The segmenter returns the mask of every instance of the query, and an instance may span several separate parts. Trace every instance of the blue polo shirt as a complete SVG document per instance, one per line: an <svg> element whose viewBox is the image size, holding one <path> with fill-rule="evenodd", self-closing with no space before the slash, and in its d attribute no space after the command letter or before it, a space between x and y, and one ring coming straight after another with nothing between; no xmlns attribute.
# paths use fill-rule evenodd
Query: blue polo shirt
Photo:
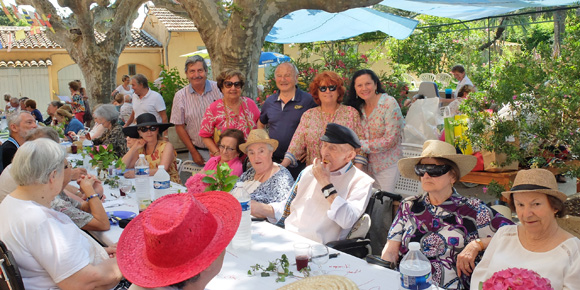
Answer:
<svg viewBox="0 0 580 290"><path fill-rule="evenodd" d="M260 123L269 125L269 137L278 140L279 144L273 156L278 159L283 159L291 141L295 131L300 122L301 117L303 113L312 108L318 106L314 101L310 94L296 88L296 92L294 98L286 103L282 109L282 102L279 98L279 93L269 96L262 106L260 118Z"/></svg>

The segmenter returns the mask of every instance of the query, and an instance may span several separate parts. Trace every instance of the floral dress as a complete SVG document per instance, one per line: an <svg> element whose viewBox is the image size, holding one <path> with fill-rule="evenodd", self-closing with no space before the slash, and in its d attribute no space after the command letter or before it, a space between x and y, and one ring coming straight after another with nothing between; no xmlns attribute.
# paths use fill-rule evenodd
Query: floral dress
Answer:
<svg viewBox="0 0 580 290"><path fill-rule="evenodd" d="M204 115L200 129L199 135L204 138L213 137L215 142L217 143L220 133L227 129L240 129L244 134L244 138L248 137L250 131L256 127L260 115L260 111L254 101L245 97L241 97L242 101L239 110L239 114L235 114L232 110L227 107L222 99L215 101L209 106Z"/></svg>
<svg viewBox="0 0 580 290"><path fill-rule="evenodd" d="M514 224L513 222L485 205L482 201L476 198L467 198L460 195L453 189L452 195L440 205L431 205L428 193L407 198L401 203L395 219L389 231L388 240L401 242L399 254L401 258L407 253L409 242L418 242L421 246L421 250L430 261L432 266L432 279L439 287L447 289L458 289L469 282L470 277L466 276L458 277L456 270L457 256L470 242L478 238L492 237L501 226Z"/></svg>
<svg viewBox="0 0 580 290"><path fill-rule="evenodd" d="M384 170L397 163L402 156L402 150L401 145L403 137L404 119L397 101L392 97L386 94L382 94L379 100L378 105L368 117L362 107L363 116L361 122L364 129L364 140L361 140L361 151L368 154L369 166L370 171L375 174Z"/></svg>
<svg viewBox="0 0 580 290"><path fill-rule="evenodd" d="M307 111L302 115L299 125L295 132L285 157L290 159L292 168L298 164L296 157L306 152L306 165L312 165L314 158L320 158L320 153L321 143L320 139L324 134L328 123L335 123L352 129L360 139L364 139L364 133L359 113L356 109L341 104L334 114L324 113L320 107L313 108ZM366 156L357 155L354 161L356 163L367 164Z"/></svg>
<svg viewBox="0 0 580 290"><path fill-rule="evenodd" d="M251 199L265 204L287 201L294 183L294 179L290 173L285 167L273 164L281 169L272 175L269 179L262 183L254 179L255 173L254 167L249 169L243 173L238 182L243 182L244 187L251 195Z"/></svg>
<svg viewBox="0 0 580 290"><path fill-rule="evenodd" d="M110 144L112 144L114 152L117 157L122 158L126 154L128 150L125 136L122 130L122 126L120 124L116 124L110 129L106 129L102 136L93 139L93 144L98 145L102 145L107 146Z"/></svg>
<svg viewBox="0 0 580 290"><path fill-rule="evenodd" d="M161 162L161 157L163 153L168 142L167 141L159 140L154 151L150 156L145 153L145 148L138 149L138 154L146 154L145 157L149 164L151 169L157 169ZM174 159L170 166L166 171L170 176L170 181L181 184L181 182L177 168L177 164L176 160L177 154L174 149Z"/></svg>

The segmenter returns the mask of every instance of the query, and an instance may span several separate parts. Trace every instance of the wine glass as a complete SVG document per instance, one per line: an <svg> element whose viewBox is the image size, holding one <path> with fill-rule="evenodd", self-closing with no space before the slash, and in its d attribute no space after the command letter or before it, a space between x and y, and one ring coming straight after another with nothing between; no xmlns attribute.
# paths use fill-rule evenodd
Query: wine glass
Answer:
<svg viewBox="0 0 580 290"><path fill-rule="evenodd" d="M318 265L319 271L320 271L320 275L324 275L324 271L322 269L322 265L328 262L329 258L329 251L327 246L322 244L317 244L319 245L312 245L311 248L311 261Z"/></svg>
<svg viewBox="0 0 580 290"><path fill-rule="evenodd" d="M132 185L133 187L131 180L130 180L122 178L120 179L119 180L119 186L120 194L122 198L126 198L126 194L130 192L132 189Z"/></svg>

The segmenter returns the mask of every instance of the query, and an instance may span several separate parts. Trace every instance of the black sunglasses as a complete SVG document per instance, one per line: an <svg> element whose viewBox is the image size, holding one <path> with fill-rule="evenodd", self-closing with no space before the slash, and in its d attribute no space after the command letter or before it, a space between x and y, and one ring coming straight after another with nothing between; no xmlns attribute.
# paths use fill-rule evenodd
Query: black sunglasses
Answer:
<svg viewBox="0 0 580 290"><path fill-rule="evenodd" d="M427 173L428 173L430 177L438 177L444 175L450 171L452 167L449 165L445 165L423 164L418 164L416 165L415 166L415 172L418 176L422 177Z"/></svg>
<svg viewBox="0 0 580 290"><path fill-rule="evenodd" d="M319 89L320 92L326 92L327 88L330 91L334 91L338 88L337 87L336 85L332 85L330 86L320 86Z"/></svg>
<svg viewBox="0 0 580 290"><path fill-rule="evenodd" d="M144 133L148 131L153 131L151 132L157 131L158 127L156 126L152 126L148 127L138 127L138 130Z"/></svg>
<svg viewBox="0 0 580 290"><path fill-rule="evenodd" d="M231 88L232 86L232 85L239 89L240 88L242 87L244 83L241 81L234 82L228 81L224 81L224 83L223 83L225 88Z"/></svg>

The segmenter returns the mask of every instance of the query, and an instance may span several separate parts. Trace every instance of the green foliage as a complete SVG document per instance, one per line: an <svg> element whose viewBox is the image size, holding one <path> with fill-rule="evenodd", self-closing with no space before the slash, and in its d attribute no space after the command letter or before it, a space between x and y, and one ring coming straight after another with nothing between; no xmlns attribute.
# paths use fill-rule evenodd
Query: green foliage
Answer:
<svg viewBox="0 0 580 290"><path fill-rule="evenodd" d="M184 87L189 84L187 79L181 77L178 69L174 67L168 70L166 68L164 65L160 65L162 70L159 76L162 80L161 84L158 88L153 82L149 82L149 87L155 91L161 94L165 102L166 106L166 112L169 120L170 116L175 93Z"/></svg>
<svg viewBox="0 0 580 290"><path fill-rule="evenodd" d="M23 27L30 26L30 25L26 20L21 18L22 19L17 20L14 16L14 11L12 7L8 6L7 8L11 14L11 15L15 21L16 22L10 22L4 11L0 10L0 26L18 26Z"/></svg>
<svg viewBox="0 0 580 290"><path fill-rule="evenodd" d="M502 195L500 194L505 190L504 186L498 183L497 181L493 180L487 185L488 186L483 187L483 193L494 197L499 200L500 199Z"/></svg>
<svg viewBox="0 0 580 290"><path fill-rule="evenodd" d="M218 165L217 170L209 170L204 173L208 176L203 177L202 182L209 184L205 191L219 191L230 192L235 185L239 177L231 174L232 171L228 164L224 162L223 164Z"/></svg>
<svg viewBox="0 0 580 290"><path fill-rule="evenodd" d="M271 273L277 274L276 282L285 282L287 277L294 276L294 273L289 270L290 264L288 259L286 255L282 254L281 258L277 259L273 262L269 262L268 266L264 266L259 264L253 265L255 266L250 266L250 270L247 272L249 276L253 276L254 274L259 272L261 277L269 277ZM310 268L306 267L299 271L304 274L304 277L308 277L310 274Z"/></svg>
<svg viewBox="0 0 580 290"><path fill-rule="evenodd" d="M102 169L108 169L112 164L115 168L119 168L124 171L126 165L123 163L122 158L118 158L113 148L112 144L108 144L107 146L100 145L91 147L85 147L83 154L82 153L83 157L87 155L91 156L90 164L93 166L98 166Z"/></svg>

